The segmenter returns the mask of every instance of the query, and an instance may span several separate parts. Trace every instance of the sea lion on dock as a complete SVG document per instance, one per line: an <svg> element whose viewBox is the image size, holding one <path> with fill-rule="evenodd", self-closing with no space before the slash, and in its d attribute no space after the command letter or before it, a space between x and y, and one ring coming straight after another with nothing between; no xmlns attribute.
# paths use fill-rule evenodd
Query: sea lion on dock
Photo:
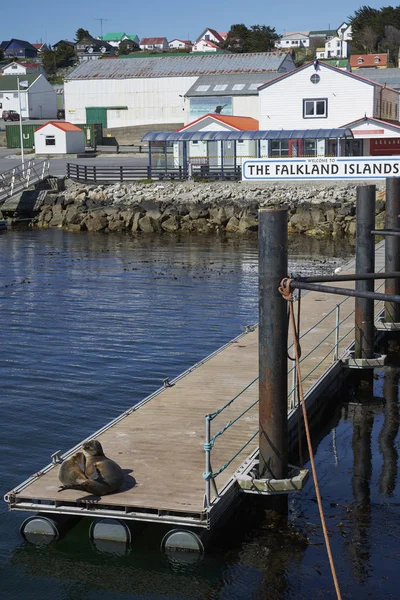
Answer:
<svg viewBox="0 0 400 600"><path fill-rule="evenodd" d="M70 481L76 474L76 480L63 485L59 490L72 489L78 489L99 496L111 493L120 489L124 480L124 474L120 466L114 461L105 456L101 445L98 440L91 440L83 444L84 469L79 472L76 466L74 471L66 469L70 476ZM75 459L74 464L79 465L79 458L74 458L83 453L78 453L69 459ZM60 481L63 483L60 476Z"/></svg>
<svg viewBox="0 0 400 600"><path fill-rule="evenodd" d="M85 472L86 457L82 452L78 452L62 462L59 471L59 479L63 486L61 489L66 489L75 485L80 485L86 482L88 478Z"/></svg>

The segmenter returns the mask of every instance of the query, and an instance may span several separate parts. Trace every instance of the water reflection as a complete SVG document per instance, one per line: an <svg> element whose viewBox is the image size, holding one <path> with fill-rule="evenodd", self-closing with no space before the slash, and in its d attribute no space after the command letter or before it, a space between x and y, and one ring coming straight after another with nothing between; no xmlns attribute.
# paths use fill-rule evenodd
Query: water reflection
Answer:
<svg viewBox="0 0 400 600"><path fill-rule="evenodd" d="M384 422L379 435L379 448L383 458L379 487L380 492L388 496L393 496L396 485L398 457L398 453L395 442L399 429L399 406L398 402L399 392L399 382L400 376L399 372L388 367L385 372L383 388L384 404Z"/></svg>

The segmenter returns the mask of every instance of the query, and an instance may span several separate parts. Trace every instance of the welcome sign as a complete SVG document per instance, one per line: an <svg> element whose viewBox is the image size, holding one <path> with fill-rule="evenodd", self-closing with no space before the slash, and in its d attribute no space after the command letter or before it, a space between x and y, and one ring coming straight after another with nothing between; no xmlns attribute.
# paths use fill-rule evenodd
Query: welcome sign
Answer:
<svg viewBox="0 0 400 600"><path fill-rule="evenodd" d="M242 181L265 180L300 180L337 179L375 179L400 176L400 156L398 157L384 157L380 158L372 157L321 157L276 159L272 158L244 160L242 166Z"/></svg>

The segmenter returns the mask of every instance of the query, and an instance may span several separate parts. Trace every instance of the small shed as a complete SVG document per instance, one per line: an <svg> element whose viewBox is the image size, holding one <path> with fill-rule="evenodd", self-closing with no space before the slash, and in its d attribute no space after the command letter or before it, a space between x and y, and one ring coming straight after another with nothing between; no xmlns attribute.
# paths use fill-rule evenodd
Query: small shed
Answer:
<svg viewBox="0 0 400 600"><path fill-rule="evenodd" d="M35 144L35 154L64 154L85 152L85 135L83 130L76 126L68 122L58 122L51 121L36 129L34 134Z"/></svg>

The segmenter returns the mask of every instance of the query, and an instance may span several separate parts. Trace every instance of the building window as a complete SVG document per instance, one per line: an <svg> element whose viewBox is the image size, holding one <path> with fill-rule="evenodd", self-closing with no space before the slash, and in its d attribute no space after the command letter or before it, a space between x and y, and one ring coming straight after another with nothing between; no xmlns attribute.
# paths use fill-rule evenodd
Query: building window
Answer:
<svg viewBox="0 0 400 600"><path fill-rule="evenodd" d="M316 140L314 139L305 139L304 141L303 152L304 156L315 156L317 147Z"/></svg>
<svg viewBox="0 0 400 600"><path fill-rule="evenodd" d="M375 57L374 59L374 63L379 63L380 62L380 58L379 57Z"/></svg>
<svg viewBox="0 0 400 600"><path fill-rule="evenodd" d="M303 118L327 118L328 114L327 105L327 99L317 98L319 99L303 99Z"/></svg>
<svg viewBox="0 0 400 600"><path fill-rule="evenodd" d="M316 73L315 73L310 77L310 81L314 84L315 84L319 83L320 79L320 75Z"/></svg>
<svg viewBox="0 0 400 600"><path fill-rule="evenodd" d="M244 144L244 140L237 140L237 144Z"/></svg>
<svg viewBox="0 0 400 600"><path fill-rule="evenodd" d="M56 145L55 136L46 136L45 139L45 145L48 146L54 146Z"/></svg>
<svg viewBox="0 0 400 600"><path fill-rule="evenodd" d="M289 155L288 146L288 140L275 140L271 141L271 156L274 157L285 157Z"/></svg>
<svg viewBox="0 0 400 600"><path fill-rule="evenodd" d="M12 65L11 69L12 67L12 70L15 70L19 67L16 65Z"/></svg>
<svg viewBox="0 0 400 600"><path fill-rule="evenodd" d="M357 64L362 64L363 63L363 59L360 57L359 57L357 62L359 63Z"/></svg>

